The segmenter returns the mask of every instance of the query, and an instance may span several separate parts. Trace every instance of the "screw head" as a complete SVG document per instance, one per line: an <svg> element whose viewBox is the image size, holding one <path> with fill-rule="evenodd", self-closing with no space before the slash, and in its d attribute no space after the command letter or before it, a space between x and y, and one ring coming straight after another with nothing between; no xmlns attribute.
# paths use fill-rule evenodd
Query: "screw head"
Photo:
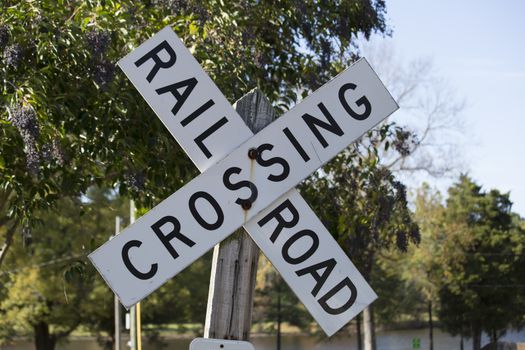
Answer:
<svg viewBox="0 0 525 350"><path fill-rule="evenodd" d="M247 200L244 200L241 205L241 207L245 210L249 210L252 206L252 205L251 201Z"/></svg>
<svg viewBox="0 0 525 350"><path fill-rule="evenodd" d="M258 155L258 153L257 149L253 148L250 148L248 152L248 157L251 159L256 159Z"/></svg>

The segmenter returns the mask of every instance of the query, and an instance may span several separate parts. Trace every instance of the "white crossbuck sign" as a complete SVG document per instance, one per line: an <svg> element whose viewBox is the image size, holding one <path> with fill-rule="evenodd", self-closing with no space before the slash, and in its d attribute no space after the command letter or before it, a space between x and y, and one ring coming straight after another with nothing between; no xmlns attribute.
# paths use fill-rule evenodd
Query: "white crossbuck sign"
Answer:
<svg viewBox="0 0 525 350"><path fill-rule="evenodd" d="M366 60L361 59L268 126L254 135L173 31L166 27L120 61L119 65L202 173L162 202L121 233L90 254L90 259L125 307L129 307L144 298L232 233L242 225L327 334L332 335L378 297L294 187L367 131L399 108Z"/></svg>

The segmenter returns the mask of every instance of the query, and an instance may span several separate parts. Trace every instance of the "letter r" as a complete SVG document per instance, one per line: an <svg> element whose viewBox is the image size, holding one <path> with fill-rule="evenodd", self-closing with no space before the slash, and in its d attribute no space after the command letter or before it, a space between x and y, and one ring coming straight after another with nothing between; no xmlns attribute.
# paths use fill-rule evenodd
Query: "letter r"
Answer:
<svg viewBox="0 0 525 350"><path fill-rule="evenodd" d="M157 46L135 62L135 66L139 67L147 61L153 59L155 64L147 76L147 81L151 83L151 82L161 68L170 68L175 64L176 60L176 55L173 49L165 39ZM168 53L169 57L168 61L162 61L158 54L163 50Z"/></svg>
<svg viewBox="0 0 525 350"><path fill-rule="evenodd" d="M275 219L278 223L272 234L270 238L271 242L274 243L281 232L284 228L291 228L295 226L299 221L299 214L297 210L293 205L289 199L287 199L263 218L256 223L261 227L268 223L270 220ZM282 214L283 210L288 210L292 217L288 222Z"/></svg>

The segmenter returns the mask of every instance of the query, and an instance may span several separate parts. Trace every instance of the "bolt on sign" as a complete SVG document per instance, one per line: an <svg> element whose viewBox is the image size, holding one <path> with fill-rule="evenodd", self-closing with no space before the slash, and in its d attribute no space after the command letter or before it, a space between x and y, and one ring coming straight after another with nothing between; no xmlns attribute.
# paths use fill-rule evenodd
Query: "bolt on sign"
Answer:
<svg viewBox="0 0 525 350"><path fill-rule="evenodd" d="M89 258L126 308L130 307L151 293L241 226L247 231L327 334L332 335L378 297L294 187L345 148L396 110L398 106L365 59L361 59L320 88L274 122L254 135L170 27L166 27L121 60L118 64L202 173L162 202L122 232L90 254Z"/></svg>

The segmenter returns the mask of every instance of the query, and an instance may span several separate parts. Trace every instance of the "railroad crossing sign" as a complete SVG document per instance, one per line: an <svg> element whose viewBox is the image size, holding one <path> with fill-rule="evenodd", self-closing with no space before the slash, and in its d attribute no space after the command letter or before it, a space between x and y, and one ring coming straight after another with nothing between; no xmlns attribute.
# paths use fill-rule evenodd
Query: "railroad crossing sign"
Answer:
<svg viewBox="0 0 525 350"><path fill-rule="evenodd" d="M267 127L254 135L170 27L166 27L121 60L119 65L202 173L162 202L122 232L90 254L89 258L126 308L135 304L155 290L242 225L247 231L327 334L332 335L374 300L377 296L294 187L364 133L399 108L366 60L362 59L341 73Z"/></svg>

